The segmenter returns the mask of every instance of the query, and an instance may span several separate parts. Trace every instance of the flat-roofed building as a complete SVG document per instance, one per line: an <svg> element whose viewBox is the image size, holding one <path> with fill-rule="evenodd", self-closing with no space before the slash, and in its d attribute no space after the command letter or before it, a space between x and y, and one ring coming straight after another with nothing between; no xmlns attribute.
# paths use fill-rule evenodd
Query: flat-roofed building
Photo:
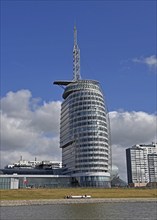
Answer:
<svg viewBox="0 0 157 220"><path fill-rule="evenodd" d="M153 175L155 178L155 174L157 167L156 168L157 163L155 162L156 158L157 148L157 144L151 143L153 144L145 144L135 145L130 148L126 149L127 168L128 184L132 184L136 186L143 186L152 181ZM151 172L151 179L150 176L150 170ZM150 156L150 155L154 155L155 156Z"/></svg>
<svg viewBox="0 0 157 220"><path fill-rule="evenodd" d="M64 175L36 175L26 174L28 175L20 174L22 175L16 174L15 173L13 174L3 175L2 173L0 176L0 189L10 189L29 188L57 188L61 187L62 188L71 187L72 185L72 177Z"/></svg>

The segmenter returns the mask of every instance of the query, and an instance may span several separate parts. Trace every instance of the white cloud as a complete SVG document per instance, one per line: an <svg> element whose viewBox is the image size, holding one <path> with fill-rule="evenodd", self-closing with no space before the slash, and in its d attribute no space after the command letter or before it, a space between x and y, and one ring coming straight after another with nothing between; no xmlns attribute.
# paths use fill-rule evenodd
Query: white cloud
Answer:
<svg viewBox="0 0 157 220"><path fill-rule="evenodd" d="M127 182L127 177L126 162L126 153L124 147L120 145L116 144L112 144L112 160L113 164L117 166L118 168L118 170L120 177L121 178Z"/></svg>
<svg viewBox="0 0 157 220"><path fill-rule="evenodd" d="M6 97L4 97L1 99L2 113L6 113L9 117L12 117L17 118L15 117L22 118L28 118L30 116L31 112L29 111L31 98L32 98L31 92L28 90L20 90L15 93L11 91L7 93Z"/></svg>
<svg viewBox="0 0 157 220"><path fill-rule="evenodd" d="M157 65L157 57L155 55L151 55L153 56L145 57L135 58L132 60L133 62L146 64L148 67L153 68L155 67L156 69Z"/></svg>
<svg viewBox="0 0 157 220"><path fill-rule="evenodd" d="M44 103L42 107L41 105L40 108L36 109L35 114L34 112L33 117L31 123L32 126L41 131L48 132L49 134L49 132L57 134L59 133L59 127L60 113L61 103L59 102L50 102L48 103ZM52 110L53 108L53 112Z"/></svg>
<svg viewBox="0 0 157 220"><path fill-rule="evenodd" d="M21 90L17 92L9 92L6 96L1 99L1 129L2 133L1 138L1 167L9 163L12 163L18 161L21 155L27 160L32 160L36 157L40 160L61 160L61 150L59 147L59 126L61 102L58 101L54 102L44 102L39 104L38 99L33 98L30 91L26 90ZM112 144L113 164L118 165L120 176L126 179L126 166L125 149L135 144L146 143L150 143L155 140L157 119L155 115L144 112L122 112L114 111L110 113L111 134Z"/></svg>
<svg viewBox="0 0 157 220"><path fill-rule="evenodd" d="M156 116L153 114L149 114L145 112L124 112L112 111L114 112L110 112L110 119L112 135L112 144L119 144L123 146L124 147L128 147L134 143L136 144L139 143L149 143L155 140L156 130Z"/></svg>
<svg viewBox="0 0 157 220"><path fill-rule="evenodd" d="M30 157L24 158L30 160L36 156L38 159L39 157L43 160L50 158L53 160L61 160L61 150L59 147L59 128L60 108L61 104L59 101L46 103L39 105L37 100L33 99L30 91L26 90L21 90L17 92L9 92L6 96L1 99L1 162L2 167L8 163L14 158L14 162L20 158L20 154L21 155Z"/></svg>

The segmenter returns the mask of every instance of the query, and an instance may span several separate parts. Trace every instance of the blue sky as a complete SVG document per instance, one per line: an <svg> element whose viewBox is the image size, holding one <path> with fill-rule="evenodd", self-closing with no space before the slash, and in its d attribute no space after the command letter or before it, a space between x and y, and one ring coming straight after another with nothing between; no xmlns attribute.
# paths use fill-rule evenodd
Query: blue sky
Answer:
<svg viewBox="0 0 157 220"><path fill-rule="evenodd" d="M145 59L155 55L156 51L156 1L144 1L137 1L1 1L1 77L2 85L1 92L3 97L9 91L17 91L23 89L29 89L32 93L33 97L39 97L43 100L49 101L56 100L62 100L61 95L62 89L52 85L52 81L63 79L72 79L72 60L73 38L73 27L76 22L78 32L78 42L81 52L81 74L83 79L95 79L101 82L102 87L106 97L109 111L121 109L128 111L143 111L152 113L156 112L156 72L155 65L149 65L145 63Z"/></svg>

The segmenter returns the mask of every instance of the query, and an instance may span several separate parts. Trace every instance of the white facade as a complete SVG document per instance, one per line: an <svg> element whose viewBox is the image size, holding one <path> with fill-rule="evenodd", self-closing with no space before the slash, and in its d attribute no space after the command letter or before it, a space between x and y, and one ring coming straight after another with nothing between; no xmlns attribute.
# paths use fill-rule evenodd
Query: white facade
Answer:
<svg viewBox="0 0 157 220"><path fill-rule="evenodd" d="M19 180L16 178L11 178L11 184L10 182L11 186L10 184L10 189L18 189L19 187Z"/></svg>
<svg viewBox="0 0 157 220"><path fill-rule="evenodd" d="M43 165L47 165L51 166L51 168L55 169L62 168L62 162L56 161L50 161L46 160L42 161L33 160L35 161L23 160L22 159L17 162L6 166L8 168L13 168L17 167L24 168L31 168L29 169L36 168L38 166Z"/></svg>
<svg viewBox="0 0 157 220"><path fill-rule="evenodd" d="M157 144L152 143L152 144L145 145L143 144L131 146L133 147L126 150L127 158L127 165L128 183L130 184L132 183L138 185L140 186L142 182L143 183L147 184L148 182L152 182L152 179L153 181L155 177L155 173L157 169L156 157L155 156L157 153ZM152 155L151 157L149 156ZM151 171L151 176L150 174Z"/></svg>

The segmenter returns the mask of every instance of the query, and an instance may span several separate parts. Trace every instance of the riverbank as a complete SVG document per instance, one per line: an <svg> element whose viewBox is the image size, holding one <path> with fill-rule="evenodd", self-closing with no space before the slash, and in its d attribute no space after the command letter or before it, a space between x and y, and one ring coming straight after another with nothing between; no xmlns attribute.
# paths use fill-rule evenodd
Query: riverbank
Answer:
<svg viewBox="0 0 157 220"><path fill-rule="evenodd" d="M91 199L95 199L120 198L118 199L125 198L157 198L157 189L150 189L130 188L132 189L124 188L112 188L108 189L96 188L59 188L47 189L43 189L39 188L41 189L27 189L7 190L0 190L0 200L43 200L64 199L66 196L71 195L89 195L93 198Z"/></svg>
<svg viewBox="0 0 157 220"><path fill-rule="evenodd" d="M111 198L104 198L106 199L99 198L95 199L91 198L92 199L51 199L33 200L15 200L17 201L9 200L1 200L0 202L0 206L15 206L38 205L47 205L70 204L92 204L97 203L95 204L102 203L114 203L112 202L120 203L125 202L123 203L132 202L157 202L156 198Z"/></svg>

